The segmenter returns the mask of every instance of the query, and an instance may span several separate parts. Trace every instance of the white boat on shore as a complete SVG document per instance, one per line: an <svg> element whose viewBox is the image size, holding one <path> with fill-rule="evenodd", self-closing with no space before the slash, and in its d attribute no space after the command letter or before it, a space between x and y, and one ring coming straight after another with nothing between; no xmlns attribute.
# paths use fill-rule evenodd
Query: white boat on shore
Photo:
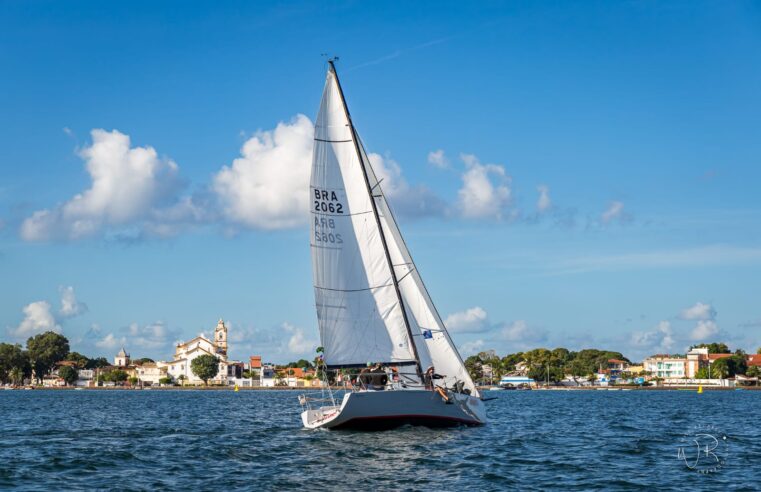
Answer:
<svg viewBox="0 0 761 492"><path fill-rule="evenodd" d="M406 424L433 426L478 425L486 422L484 404L426 289L403 239L369 159L351 119L334 65L330 60L319 112L315 123L314 150L310 192L312 261L315 297L326 371L368 367L371 363L392 375L384 383L353 385L340 399L330 392L321 398L301 397L300 401L305 408L301 415L306 428L386 428Z"/></svg>

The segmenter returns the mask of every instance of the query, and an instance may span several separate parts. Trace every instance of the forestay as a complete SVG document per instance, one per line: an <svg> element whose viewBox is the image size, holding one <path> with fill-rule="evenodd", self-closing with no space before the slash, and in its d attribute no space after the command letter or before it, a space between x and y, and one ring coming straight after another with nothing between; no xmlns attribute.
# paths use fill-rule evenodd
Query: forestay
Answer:
<svg viewBox="0 0 761 492"><path fill-rule="evenodd" d="M311 244L315 295L321 341L324 348L325 363L329 366L360 366L372 361L393 364L417 363L379 228L369 190L358 155L353 134L334 72L329 70L316 123L310 194L311 222Z"/></svg>

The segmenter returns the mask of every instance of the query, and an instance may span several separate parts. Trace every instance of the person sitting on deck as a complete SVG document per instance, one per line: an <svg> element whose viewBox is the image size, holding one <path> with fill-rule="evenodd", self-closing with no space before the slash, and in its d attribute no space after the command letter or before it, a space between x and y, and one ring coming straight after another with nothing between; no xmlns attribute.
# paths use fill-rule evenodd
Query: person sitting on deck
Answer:
<svg viewBox="0 0 761 492"><path fill-rule="evenodd" d="M372 383L372 379L371 370L373 364L370 362L368 362L366 367L361 370L358 377L358 381L361 387L365 388L369 388Z"/></svg>
<svg viewBox="0 0 761 492"><path fill-rule="evenodd" d="M430 389L438 393L446 403L451 403L446 391L442 388L440 386L434 385L433 380L436 379L441 379L444 377L435 373L434 366L429 366L425 373L423 377L426 389Z"/></svg>
<svg viewBox="0 0 761 492"><path fill-rule="evenodd" d="M388 381L388 377L384 370L382 365L379 363L372 368L372 377L371 381L372 385L372 389L379 390L384 390L386 385Z"/></svg>

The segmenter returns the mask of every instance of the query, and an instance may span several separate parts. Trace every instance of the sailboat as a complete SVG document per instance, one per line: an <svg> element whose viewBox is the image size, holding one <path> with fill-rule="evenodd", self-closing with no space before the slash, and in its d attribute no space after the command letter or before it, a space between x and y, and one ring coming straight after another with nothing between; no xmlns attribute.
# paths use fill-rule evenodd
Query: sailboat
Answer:
<svg viewBox="0 0 761 492"><path fill-rule="evenodd" d="M484 403L432 301L405 243L367 154L352 121L334 63L330 60L315 129L310 189L311 227L311 246L315 299L325 367L329 371L372 367L389 375L377 384L352 385L341 397L309 398L302 396L299 401L307 408L300 414L306 428L389 428L406 424L432 426L481 425L487 421Z"/></svg>

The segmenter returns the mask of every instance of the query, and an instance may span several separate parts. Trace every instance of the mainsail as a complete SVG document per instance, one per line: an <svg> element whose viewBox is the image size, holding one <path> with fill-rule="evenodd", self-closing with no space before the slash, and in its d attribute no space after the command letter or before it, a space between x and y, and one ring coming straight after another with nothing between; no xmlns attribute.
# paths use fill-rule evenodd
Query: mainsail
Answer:
<svg viewBox="0 0 761 492"><path fill-rule="evenodd" d="M419 371L432 365L450 387L459 381L474 394L478 393L431 300L406 246L365 151L351 122L334 68L331 62L315 127L315 139L311 183L311 241L315 295L321 339L328 367L364 366L368 361L399 365L415 364Z"/></svg>

